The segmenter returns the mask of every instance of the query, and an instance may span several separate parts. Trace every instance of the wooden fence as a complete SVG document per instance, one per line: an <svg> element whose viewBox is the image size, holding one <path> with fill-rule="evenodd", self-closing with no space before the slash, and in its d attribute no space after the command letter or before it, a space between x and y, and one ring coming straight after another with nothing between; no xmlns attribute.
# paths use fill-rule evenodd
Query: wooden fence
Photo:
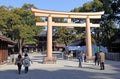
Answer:
<svg viewBox="0 0 120 79"><path fill-rule="evenodd" d="M106 53L106 59L109 60L120 61L120 53Z"/></svg>

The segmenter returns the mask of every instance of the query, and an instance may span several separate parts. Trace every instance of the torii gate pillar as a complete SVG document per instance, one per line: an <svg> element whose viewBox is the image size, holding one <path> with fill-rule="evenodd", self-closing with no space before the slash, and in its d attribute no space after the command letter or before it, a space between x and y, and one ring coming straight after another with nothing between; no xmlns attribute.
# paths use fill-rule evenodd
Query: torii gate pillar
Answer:
<svg viewBox="0 0 120 79"><path fill-rule="evenodd" d="M92 50L91 43L91 37L90 24L90 20L88 16L86 19L86 47L87 51L86 49L87 55L87 57L88 59L92 57L92 52L91 48Z"/></svg>
<svg viewBox="0 0 120 79"><path fill-rule="evenodd" d="M48 24L47 33L47 57L51 59L52 57L52 17L50 15L48 18L48 22L47 26Z"/></svg>

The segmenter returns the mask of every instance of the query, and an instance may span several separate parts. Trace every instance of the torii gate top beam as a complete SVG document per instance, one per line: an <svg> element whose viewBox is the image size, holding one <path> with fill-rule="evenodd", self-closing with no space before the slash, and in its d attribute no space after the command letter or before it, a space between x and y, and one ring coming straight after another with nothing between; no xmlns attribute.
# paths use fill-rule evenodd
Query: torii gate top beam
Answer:
<svg viewBox="0 0 120 79"><path fill-rule="evenodd" d="M100 16L104 14L104 11L98 12L93 12L95 13L91 12L78 12L80 13L74 12L60 12L54 11L44 10L40 10L32 8L31 10L33 10L31 11L35 13L35 16L41 16L46 17L50 16L53 17L66 18L87 18L87 16L89 16L89 18L93 19L91 18L95 19L98 19L102 17Z"/></svg>

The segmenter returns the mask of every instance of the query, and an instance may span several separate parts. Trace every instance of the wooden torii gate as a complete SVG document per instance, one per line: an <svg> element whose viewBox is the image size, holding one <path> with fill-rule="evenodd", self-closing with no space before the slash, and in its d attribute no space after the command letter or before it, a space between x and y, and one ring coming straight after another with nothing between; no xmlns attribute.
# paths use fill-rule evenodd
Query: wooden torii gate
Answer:
<svg viewBox="0 0 120 79"><path fill-rule="evenodd" d="M50 61L54 61L54 57L52 55L52 26L69 26L82 27L86 27L86 45L87 49L86 47L87 58L91 58L92 57L92 53L91 38L91 34L90 27L100 27L100 24L94 24L90 23L90 19L99 19L102 17L100 16L104 14L104 11L98 12L78 12L80 13L72 12L62 12L54 11L44 10L36 9L32 8L33 9L31 9L33 13L34 11L34 15L38 17L47 17L48 19L48 21L46 22L36 22L36 25L39 26L45 26L49 27L47 29L47 55L46 60ZM60 23L52 22L52 18L63 18L67 19L67 23ZM86 21L87 22L82 24L78 23L72 23L71 20L73 18L85 19Z"/></svg>

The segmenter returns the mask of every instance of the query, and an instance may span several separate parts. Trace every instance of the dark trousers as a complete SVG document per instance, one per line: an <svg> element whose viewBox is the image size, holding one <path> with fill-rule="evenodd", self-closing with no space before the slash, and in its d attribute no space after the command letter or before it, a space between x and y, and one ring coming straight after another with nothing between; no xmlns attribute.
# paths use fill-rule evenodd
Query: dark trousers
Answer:
<svg viewBox="0 0 120 79"><path fill-rule="evenodd" d="M18 63L17 65L18 67L18 73L21 74L21 69L22 65Z"/></svg>
<svg viewBox="0 0 120 79"><path fill-rule="evenodd" d="M100 62L100 66L101 70L104 70L105 69L104 64L104 62Z"/></svg>
<svg viewBox="0 0 120 79"><path fill-rule="evenodd" d="M25 67L25 73L28 73L28 67Z"/></svg>
<svg viewBox="0 0 120 79"><path fill-rule="evenodd" d="M100 63L98 59L95 59L95 65L98 64L99 66Z"/></svg>

